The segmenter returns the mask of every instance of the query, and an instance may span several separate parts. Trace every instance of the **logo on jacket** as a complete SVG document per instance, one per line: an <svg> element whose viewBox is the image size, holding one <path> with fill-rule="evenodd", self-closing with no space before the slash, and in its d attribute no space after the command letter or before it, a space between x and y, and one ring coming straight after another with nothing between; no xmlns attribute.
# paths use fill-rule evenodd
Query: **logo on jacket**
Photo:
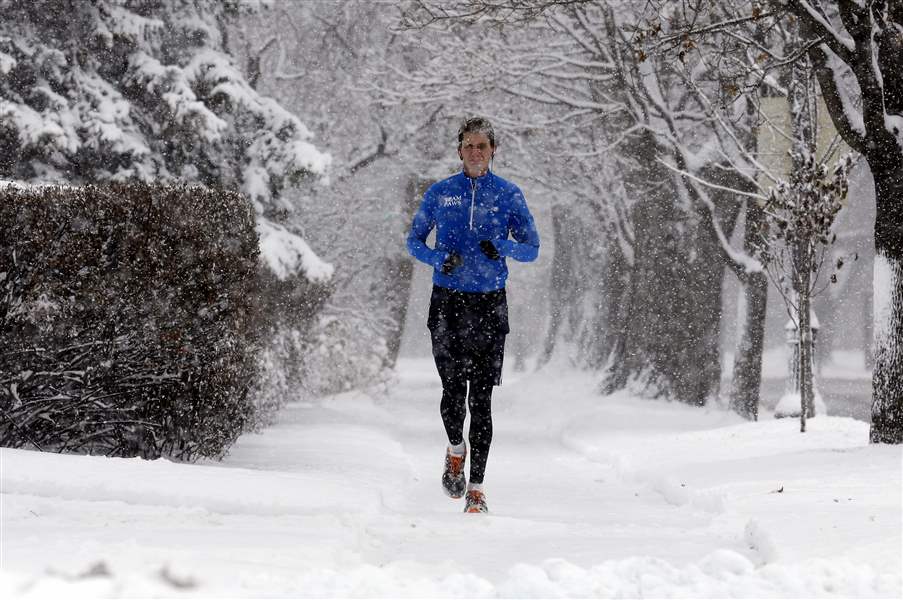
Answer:
<svg viewBox="0 0 903 600"><path fill-rule="evenodd" d="M440 205L444 207L455 206L461 206L463 203L463 198L460 196L444 196L440 198Z"/></svg>

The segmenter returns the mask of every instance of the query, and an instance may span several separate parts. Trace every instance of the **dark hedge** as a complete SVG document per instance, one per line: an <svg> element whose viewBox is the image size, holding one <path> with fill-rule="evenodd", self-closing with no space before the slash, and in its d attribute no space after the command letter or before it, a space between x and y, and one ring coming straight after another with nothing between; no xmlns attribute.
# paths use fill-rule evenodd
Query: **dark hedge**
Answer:
<svg viewBox="0 0 903 600"><path fill-rule="evenodd" d="M252 303L258 276L258 247L252 208L238 193L193 186L154 186L139 184L116 184L102 187L0 187L0 445L58 451L101 453L118 456L191 458L221 456L253 416L249 393L255 374L256 319Z"/></svg>

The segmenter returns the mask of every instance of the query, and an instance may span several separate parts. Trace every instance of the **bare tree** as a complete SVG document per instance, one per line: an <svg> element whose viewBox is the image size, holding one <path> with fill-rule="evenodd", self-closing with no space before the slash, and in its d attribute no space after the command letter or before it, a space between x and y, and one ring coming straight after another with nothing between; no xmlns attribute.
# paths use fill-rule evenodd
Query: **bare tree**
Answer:
<svg viewBox="0 0 903 600"><path fill-rule="evenodd" d="M813 380L813 342L810 315L811 298L827 287L825 281L819 282L819 275L825 275L823 267L829 246L836 238L831 229L848 191L848 173L854 163L850 154L841 159L830 173L824 160L819 162L811 152L801 156L794 152L793 160L794 168L788 181L782 181L772 189L765 209L767 226L763 232L769 239L769 272L781 292L798 332L798 367L799 379L801 431L806 432L806 419L815 415ZM842 261L838 261L837 267L842 266Z"/></svg>
<svg viewBox="0 0 903 600"><path fill-rule="evenodd" d="M817 0L771 0L776 9L788 11L801 22L802 34L809 43L808 54L813 63L828 111L837 129L847 144L866 158L875 181L877 212L875 231L875 358L873 377L873 404L870 440L877 443L903 443L903 392L898 383L903 377L903 356L898 350L903 331L903 181L903 44L900 39L903 28L903 5L899 1L871 0L862 1L842 0L828 4Z"/></svg>
<svg viewBox="0 0 903 600"><path fill-rule="evenodd" d="M430 182L440 150L435 140L447 139L447 127L439 106L400 108L376 104L366 88L373 72L419 60L418 48L389 30L395 15L392 5L354 0L340 3L277 3L235 33L236 44L244 51L249 71L261 87L304 118L333 159L329 185L318 186L295 198L297 209L284 218L302 230L312 245L337 268L333 278L335 290L324 309L307 360L314 393L337 391L382 380L397 361L408 306L413 265L404 248L404 236L422 191Z"/></svg>
<svg viewBox="0 0 903 600"><path fill-rule="evenodd" d="M720 155L733 155L738 126L723 121L731 135L714 135L718 125L696 89L717 86L709 67L696 60L695 67L636 52L636 8L618 2L472 1L449 5L423 1L406 4L405 24L473 35L474 28L485 31L477 53L457 52L453 63L432 62L427 76L406 75L406 90L417 89L423 101L444 93L441 84L447 73L450 86L500 93L503 101L540 118L523 119L506 109L507 125L531 142L537 140L559 160L533 157L529 169L553 191L569 190L576 206L598 206L596 233L600 239L619 240L629 276L625 286L611 286L620 296L596 305L619 306L617 317L604 320L613 335L594 338L611 346L602 354L609 360L608 390L639 381L661 393L698 405L717 392L720 372L717 338L719 323L710 316L720 314L720 278L725 264L742 277L762 270L759 262L729 245L725 231L736 219L741 202L723 191L708 190L684 175L708 169L719 172L721 180L735 179L734 188L749 177ZM553 314L551 334L562 316ZM600 182L603 175L613 175L616 181ZM750 392L758 401L757 379ZM728 146L709 155L710 146Z"/></svg>
<svg viewBox="0 0 903 600"><path fill-rule="evenodd" d="M903 443L903 392L896 383L903 375L903 355L897 350L903 331L903 207L903 46L900 33L903 28L903 5L897 0L840 0L833 2L818 0L769 0L763 4L771 9L770 15L753 5L749 17L755 19L767 18L774 23L799 22L799 53L771 61L771 68L796 64L804 54L810 60L829 114L837 130L847 144L866 158L875 183L876 209L875 234L874 327L875 349L874 356L872 425L869 440L878 443ZM682 29L681 36L707 33L713 26L700 20ZM722 22L716 28L732 30L734 23ZM706 14L707 6L700 5L698 15Z"/></svg>

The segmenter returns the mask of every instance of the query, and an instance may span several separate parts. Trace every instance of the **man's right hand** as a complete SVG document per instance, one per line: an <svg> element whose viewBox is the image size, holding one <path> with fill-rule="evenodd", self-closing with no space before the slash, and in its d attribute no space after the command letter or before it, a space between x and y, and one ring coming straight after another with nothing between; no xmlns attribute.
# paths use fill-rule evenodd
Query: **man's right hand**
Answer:
<svg viewBox="0 0 903 600"><path fill-rule="evenodd" d="M441 272L446 275L450 275L452 272L463 264L463 260L461 256L456 253L449 253L443 263L441 268Z"/></svg>

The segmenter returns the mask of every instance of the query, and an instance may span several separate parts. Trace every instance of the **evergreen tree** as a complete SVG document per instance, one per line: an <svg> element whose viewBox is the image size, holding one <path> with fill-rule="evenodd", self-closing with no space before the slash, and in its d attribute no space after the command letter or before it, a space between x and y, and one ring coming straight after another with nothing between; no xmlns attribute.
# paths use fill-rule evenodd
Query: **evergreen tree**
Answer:
<svg viewBox="0 0 903 600"><path fill-rule="evenodd" d="M0 0L0 156L0 176L27 181L86 182L104 180L164 181L181 179L240 189L254 201L260 215L279 207L279 194L289 183L324 171L330 159L310 143L311 133L297 118L274 101L255 92L226 51L226 24L254 4L240 1L178 0L163 3L153 0Z"/></svg>

